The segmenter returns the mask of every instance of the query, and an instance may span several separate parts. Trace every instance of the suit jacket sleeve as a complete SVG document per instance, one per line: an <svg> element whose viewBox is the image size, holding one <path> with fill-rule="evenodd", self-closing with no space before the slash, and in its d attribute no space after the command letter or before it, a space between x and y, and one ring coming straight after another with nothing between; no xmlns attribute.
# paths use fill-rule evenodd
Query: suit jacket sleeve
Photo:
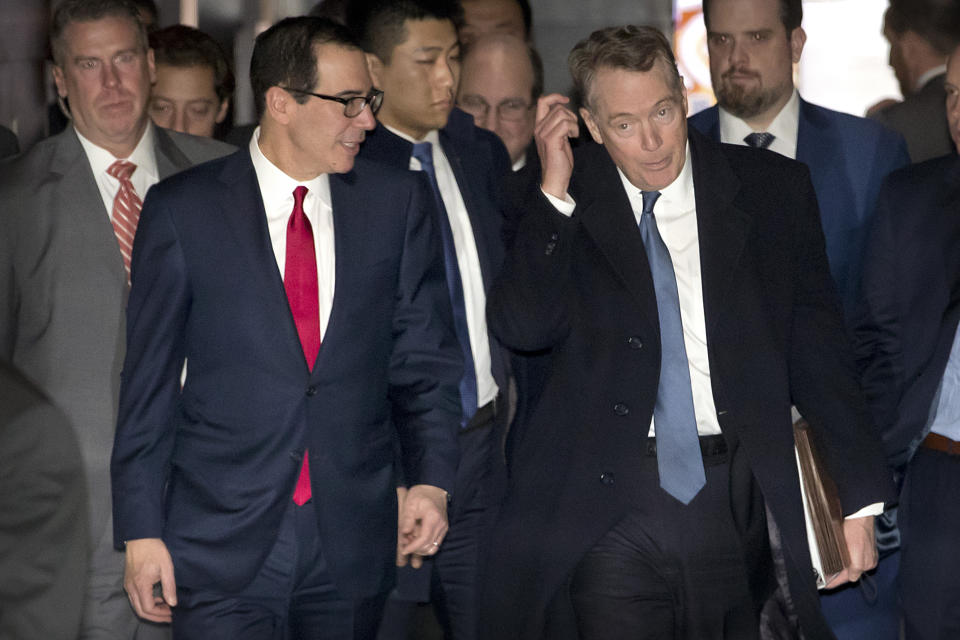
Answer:
<svg viewBox="0 0 960 640"><path fill-rule="evenodd" d="M434 223L433 197L425 180L417 179L406 207L406 234L398 281L397 301L393 321L395 339L390 364L390 389L394 420L400 435L403 477L401 482L409 485L426 484L439 487L452 494L456 473L458 453L457 432L461 412L458 387L463 370L463 357L453 329L452 314L443 267L439 235Z"/></svg>
<svg viewBox="0 0 960 640"><path fill-rule="evenodd" d="M175 420L180 394L179 381L185 355L185 329L190 301L185 260L170 213L164 206L163 191L153 187L148 194L141 213L133 254L131 295L128 303L127 328L127 353L122 373L118 422L111 465L114 514L115 545L120 549L127 540L161 536L163 529L163 499L175 438Z"/></svg>
<svg viewBox="0 0 960 640"><path fill-rule="evenodd" d="M525 203L526 213L521 223L513 244L508 250L505 263L488 299L488 320L490 328L501 342L509 348L518 351L536 351L552 347L564 337L569 329L566 304L563 294L570 278L571 258L570 245L575 235L578 224L575 211L572 218L557 212L539 189L530 189Z"/></svg>
<svg viewBox="0 0 960 640"><path fill-rule="evenodd" d="M825 463L838 487L844 514L851 514L868 505L879 502L893 503L895 499L891 476L884 462L877 432L870 417L860 388L851 346L844 324L838 296L829 272L816 200L811 183L807 179L801 190L801 202L806 203L796 209L794 234L798 247L795 256L794 273L797 279L789 357L791 393L794 404L811 425Z"/></svg>

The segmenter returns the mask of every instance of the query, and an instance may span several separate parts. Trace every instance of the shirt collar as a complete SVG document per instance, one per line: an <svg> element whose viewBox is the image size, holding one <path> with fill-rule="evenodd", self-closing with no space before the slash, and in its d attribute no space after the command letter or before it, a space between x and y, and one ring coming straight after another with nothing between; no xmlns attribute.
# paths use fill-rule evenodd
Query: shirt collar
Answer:
<svg viewBox="0 0 960 640"><path fill-rule="evenodd" d="M766 132L773 134L777 139L788 143L794 149L796 148L799 124L799 94L795 88L790 98L771 123ZM727 143L745 145L744 138L755 131L745 121L735 116L723 108L719 106L719 121L722 141Z"/></svg>
<svg viewBox="0 0 960 640"><path fill-rule="evenodd" d="M148 177L150 182L156 182L158 178L158 172L156 158L154 151L154 143L155 135L153 122L148 122L142 135L132 153L127 158L117 158L109 151L97 145L85 137L74 127L83 149L89 161L94 175L104 174L111 165L118 160L124 160L134 163L136 167L135 174L141 172Z"/></svg>
<svg viewBox="0 0 960 640"><path fill-rule="evenodd" d="M435 129L430 131L420 140L415 139L411 136L395 128L384 124L383 126L388 130L403 139L415 144L425 142L431 142L435 147L439 142L438 130Z"/></svg>
<svg viewBox="0 0 960 640"><path fill-rule="evenodd" d="M277 208L286 209L286 202L293 202L293 193L297 186L305 186L308 190L308 198L315 195L326 207L331 207L331 200L328 174L321 174L308 181L298 181L291 177L276 166L264 155L259 146L260 127L256 127L249 144L249 150L256 174L265 208L268 214Z"/></svg>
<svg viewBox="0 0 960 640"><path fill-rule="evenodd" d="M692 175L690 147L688 141L685 147L685 160L680 173L675 180L661 190L661 194L657 201L661 208L657 212L658 217L671 217L695 210L696 206L694 186ZM636 219L639 224L643 207L641 189L632 183L618 166L617 170L624 188L627 194Z"/></svg>
<svg viewBox="0 0 960 640"><path fill-rule="evenodd" d="M921 90L929 81L935 77L946 73L946 65L942 64L928 70L919 77L915 87L915 91Z"/></svg>

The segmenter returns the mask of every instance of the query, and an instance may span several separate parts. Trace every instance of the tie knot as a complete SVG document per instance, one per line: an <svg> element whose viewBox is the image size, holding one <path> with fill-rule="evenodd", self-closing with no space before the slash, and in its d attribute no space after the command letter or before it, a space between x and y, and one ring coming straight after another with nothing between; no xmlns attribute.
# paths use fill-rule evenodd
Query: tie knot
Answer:
<svg viewBox="0 0 960 640"><path fill-rule="evenodd" d="M303 203L306 195L308 191L308 188L302 185L295 187L293 192L293 196L295 201L295 209L303 210Z"/></svg>
<svg viewBox="0 0 960 640"><path fill-rule="evenodd" d="M432 167L433 163L432 158L432 142L420 142L414 144L412 156L419 161L423 168Z"/></svg>
<svg viewBox="0 0 960 640"><path fill-rule="evenodd" d="M661 194L659 191L641 191L643 207L642 211L643 213L652 215L655 203Z"/></svg>
<svg viewBox="0 0 960 640"><path fill-rule="evenodd" d="M768 132L753 132L744 137L744 141L750 146L756 148L764 149L768 148L776 136Z"/></svg>
<svg viewBox="0 0 960 640"><path fill-rule="evenodd" d="M107 174L121 181L129 180L132 173L136 170L137 166L133 163L121 160L116 160L107 170Z"/></svg>

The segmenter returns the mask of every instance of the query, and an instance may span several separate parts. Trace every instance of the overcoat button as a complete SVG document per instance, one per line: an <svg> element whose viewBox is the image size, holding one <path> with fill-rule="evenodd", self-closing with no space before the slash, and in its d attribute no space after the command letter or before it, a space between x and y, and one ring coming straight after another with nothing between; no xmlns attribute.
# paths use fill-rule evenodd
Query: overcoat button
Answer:
<svg viewBox="0 0 960 640"><path fill-rule="evenodd" d="M605 472L600 474L600 480L603 484L608 486L613 485L615 481L615 475L611 472Z"/></svg>
<svg viewBox="0 0 960 640"><path fill-rule="evenodd" d="M629 414L629 409L627 405L623 403L616 403L613 408L614 412L619 416L625 416Z"/></svg>
<svg viewBox="0 0 960 640"><path fill-rule="evenodd" d="M636 336L632 336L628 338L627 342L630 348L637 350L641 349L643 345L642 340Z"/></svg>

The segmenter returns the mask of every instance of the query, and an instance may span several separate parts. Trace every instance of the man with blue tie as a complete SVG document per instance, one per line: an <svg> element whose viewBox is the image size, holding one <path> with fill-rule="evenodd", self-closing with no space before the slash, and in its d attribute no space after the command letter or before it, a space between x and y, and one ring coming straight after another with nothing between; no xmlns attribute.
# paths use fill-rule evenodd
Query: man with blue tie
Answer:
<svg viewBox="0 0 960 640"><path fill-rule="evenodd" d="M303 17L284 20L258 36L251 63L251 79L261 123L245 150L158 185L146 200L134 249L128 342L112 468L116 544L127 551L126 589L139 615L152 621L172 620L175 637L236 639L293 638L372 639L399 557L432 555L441 546L447 528L446 501L456 473L457 384L463 364L453 334L430 197L417 177L355 160L383 94L372 86L363 51L344 27L323 19ZM409 489L398 506L395 489L394 446L399 434ZM189 367L181 390L179 374L186 358Z"/></svg>
<svg viewBox="0 0 960 640"><path fill-rule="evenodd" d="M819 610L804 523L790 415L791 402L806 410L840 494L851 564L836 581L855 580L876 561L872 518L861 509L890 500L893 493L860 391L834 288L830 280L812 187L805 166L773 153L714 143L686 126L686 93L667 39L654 28L627 26L601 29L576 45L568 58L575 87L585 100L580 112L596 145L580 145L574 154L567 138L578 135L577 118L556 93L539 100L535 137L544 173L489 298L490 329L512 350L552 349L551 374L513 452L509 487L491 541L493 569L484 585L485 638L612 640L663 637L734 640L769 637L831 638ZM785 597L777 601L768 529L778 542Z"/></svg>
<svg viewBox="0 0 960 640"><path fill-rule="evenodd" d="M799 61L807 37L802 27L802 0L704 0L703 7L712 84L719 104L691 116L690 124L713 139L725 143L766 148L808 165L818 202L830 269L840 297L845 317L849 318L857 299L866 236L875 210L880 185L888 173L910 163L904 138L874 121L828 109L805 101L794 87L793 65ZM822 602L836 632L847 629L857 638L896 640L895 598L892 585L896 572L895 544L885 543L879 568L867 581L877 580L880 596L875 597L876 589L847 587L824 597ZM878 530L881 541L890 539L888 520L881 518Z"/></svg>
<svg viewBox="0 0 960 640"><path fill-rule="evenodd" d="M507 151L495 134L475 126L472 117L453 107L459 78L460 45L456 29L462 14L458 3L445 0L372 0L350 17L369 55L374 84L384 91L384 105L378 117L380 122L361 149L361 157L399 169L421 172L434 191L438 214L437 225L443 247L449 297L465 365L460 384L461 398L460 465L451 507L451 529L447 542L434 561L432 589L425 575L404 574L387 610L382 635L393 633L405 638L407 620L415 602L432 599L448 638L474 640L478 617L476 589L483 539L505 474L500 451L506 421L507 359L500 345L487 334L484 300L502 261L500 183L511 170Z"/></svg>
<svg viewBox="0 0 960 640"><path fill-rule="evenodd" d="M960 547L957 543L960 532L960 358L960 250L960 157L954 152L892 173L884 184L865 258L862 303L853 326L864 391L883 438L884 447L891 464L905 476L898 519L902 536L899 600L907 640L960 637ZM946 118L953 144L960 144L960 47L949 56L946 78Z"/></svg>
<svg viewBox="0 0 960 640"><path fill-rule="evenodd" d="M712 83L719 104L691 116L689 124L716 141L765 148L808 164L820 210L830 268L847 314L855 298L863 250L863 242L882 179L891 171L910 163L903 137L870 120L830 110L804 101L793 85L793 65L799 61L806 38L802 26L802 0L705 0L703 6Z"/></svg>

